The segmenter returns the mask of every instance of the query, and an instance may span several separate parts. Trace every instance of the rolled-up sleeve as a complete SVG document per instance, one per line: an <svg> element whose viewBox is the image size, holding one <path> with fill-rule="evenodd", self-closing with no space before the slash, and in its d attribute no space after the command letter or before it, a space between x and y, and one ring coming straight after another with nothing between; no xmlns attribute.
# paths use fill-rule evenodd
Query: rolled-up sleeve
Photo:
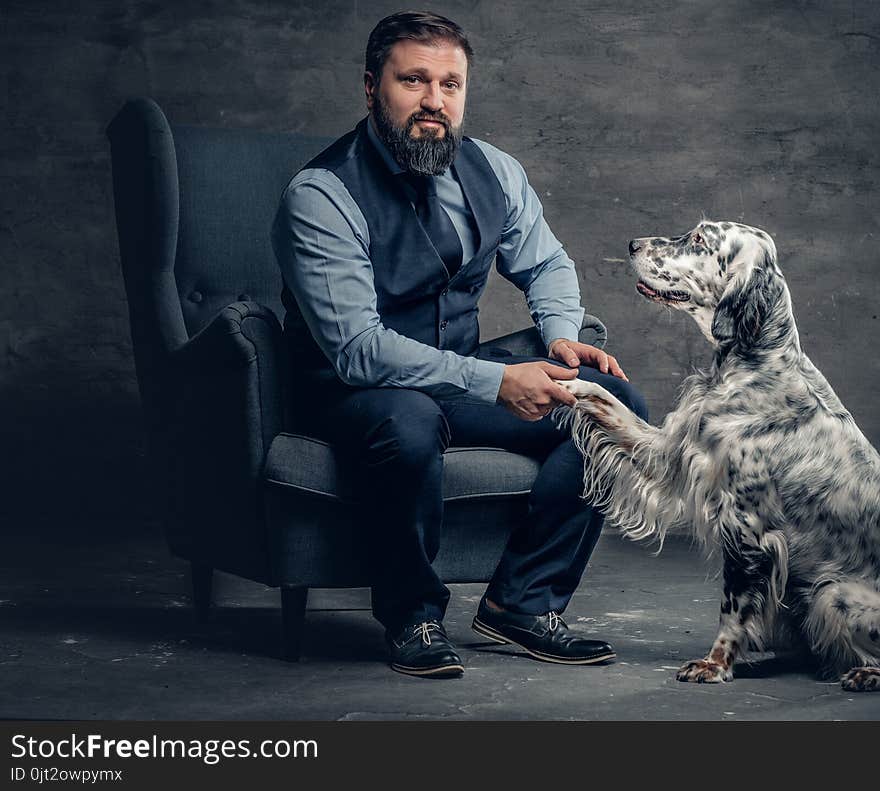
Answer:
<svg viewBox="0 0 880 791"><path fill-rule="evenodd" d="M417 389L436 397L470 399L491 404L496 401L504 369L503 364L467 357L425 345L381 325L369 252L369 232L364 216L340 180L328 170L310 169L300 172L285 189L272 229L272 244L285 283L294 297L312 335L338 375L347 384L366 387L386 386Z"/></svg>
<svg viewBox="0 0 880 791"><path fill-rule="evenodd" d="M524 169L516 159L483 141L476 141L492 166L501 184L507 200L507 216L496 259L496 267L499 273L524 292L531 316L546 345L558 337L577 341L585 310L581 305L578 280L574 264L550 229L543 215L543 208L537 195L528 182Z"/></svg>

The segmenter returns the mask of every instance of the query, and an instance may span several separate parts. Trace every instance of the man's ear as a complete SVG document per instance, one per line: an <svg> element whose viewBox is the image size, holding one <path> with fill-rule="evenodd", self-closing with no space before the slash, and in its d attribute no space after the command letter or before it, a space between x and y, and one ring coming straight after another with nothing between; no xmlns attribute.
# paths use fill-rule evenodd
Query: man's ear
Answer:
<svg viewBox="0 0 880 791"><path fill-rule="evenodd" d="M371 71L364 71L364 85L367 108L372 111L375 98L374 100L375 93L378 88L378 84Z"/></svg>

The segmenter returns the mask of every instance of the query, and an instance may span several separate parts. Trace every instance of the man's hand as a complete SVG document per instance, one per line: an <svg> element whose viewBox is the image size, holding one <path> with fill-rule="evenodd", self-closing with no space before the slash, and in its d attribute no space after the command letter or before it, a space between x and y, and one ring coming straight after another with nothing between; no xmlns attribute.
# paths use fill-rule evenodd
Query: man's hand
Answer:
<svg viewBox="0 0 880 791"><path fill-rule="evenodd" d="M596 368L603 373L609 373L628 382L629 380L614 357L591 345L565 339L555 339L548 345L548 357L562 362L572 367L576 367L582 364Z"/></svg>
<svg viewBox="0 0 880 791"><path fill-rule="evenodd" d="M574 369L568 369L543 361L505 365L505 370L499 391L498 400L512 413L523 420L538 421L560 404L575 405L578 399L554 381L558 379L569 380L576 378L578 371Z"/></svg>

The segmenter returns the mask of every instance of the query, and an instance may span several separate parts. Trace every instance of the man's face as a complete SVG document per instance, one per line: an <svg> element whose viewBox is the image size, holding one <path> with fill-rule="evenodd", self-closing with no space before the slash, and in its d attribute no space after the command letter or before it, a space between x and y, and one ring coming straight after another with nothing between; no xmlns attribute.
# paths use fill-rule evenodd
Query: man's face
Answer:
<svg viewBox="0 0 880 791"><path fill-rule="evenodd" d="M378 84L372 72L365 72L365 88L367 104L380 137L403 168L412 172L432 174L442 173L451 163L461 140L466 94L467 58L462 48L451 42L443 40L427 43L405 40L393 46L385 63Z"/></svg>

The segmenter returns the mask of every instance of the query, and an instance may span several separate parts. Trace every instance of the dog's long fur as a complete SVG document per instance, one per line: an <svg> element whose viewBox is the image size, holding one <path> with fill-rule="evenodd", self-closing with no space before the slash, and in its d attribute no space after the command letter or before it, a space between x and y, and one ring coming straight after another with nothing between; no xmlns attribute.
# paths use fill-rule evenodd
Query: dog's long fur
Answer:
<svg viewBox="0 0 880 791"><path fill-rule="evenodd" d="M710 370L689 377L676 406L659 428L646 424L599 385L578 380L564 383L579 398L577 407L556 409L554 420L568 423L585 458L585 496L602 505L608 518L632 538L662 538L674 524L689 527L706 546L721 548L724 582L719 631L707 657L686 663L678 672L679 680L705 682L732 680L733 663L749 646L780 649L782 638L805 645L828 673L844 673L843 687L857 691L880 688L880 459L825 379L801 350L788 288L778 265L775 244L764 231L737 223L703 221L689 233L677 238L647 237L630 242L631 259L643 296L690 313L716 350Z"/></svg>

